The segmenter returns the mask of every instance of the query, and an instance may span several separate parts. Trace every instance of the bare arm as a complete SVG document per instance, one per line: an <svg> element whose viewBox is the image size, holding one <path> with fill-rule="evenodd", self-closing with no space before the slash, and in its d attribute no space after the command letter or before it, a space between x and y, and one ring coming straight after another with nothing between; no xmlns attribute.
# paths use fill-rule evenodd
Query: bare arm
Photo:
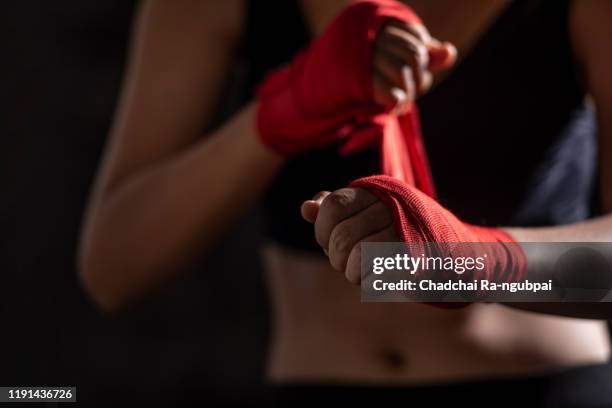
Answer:
<svg viewBox="0 0 612 408"><path fill-rule="evenodd" d="M596 107L599 142L599 166L603 207L608 212L612 211L612 56L609 45L612 40L612 27L609 23L612 13L612 3L605 0L575 0L572 6L570 24L570 29L574 51L582 76ZM534 229L509 229L510 233L520 242L612 242L612 215L606 215L579 224L557 227ZM514 306L534 311L574 316L579 317L612 318L612 304L602 303L540 304L515 304ZM535 272L541 274L552 274L554 261L548 262L544 259L535 259L532 263L541 265L541 270Z"/></svg>
<svg viewBox="0 0 612 408"><path fill-rule="evenodd" d="M314 200L305 201L301 210L305 219L315 224L315 236L328 255L333 267L343 272L350 282L360 283L360 259L358 243L362 241L392 242L398 240L393 221L386 207L367 191L362 189L346 188L330 194L324 193ZM612 211L612 74L612 54L608 48L612 38L612 26L608 23L612 13L612 3L606 0L576 0L572 6L571 31L576 55L592 98L596 106L599 129L602 190L605 208ZM519 242L612 242L612 215L605 215L585 222L571 225L545 228L510 228L506 230ZM508 303L509 306L537 312L585 318L612 319L612 303ZM529 274L536 274L541 277L552 276L557 258L553 253L529 251L529 247L525 246L529 267Z"/></svg>
<svg viewBox="0 0 612 408"><path fill-rule="evenodd" d="M241 24L242 2L238 0L220 2L193 0L168 1L150 0L142 4L135 30L127 75L109 143L105 152L84 223L79 258L80 274L85 286L96 302L105 309L115 310L143 297L167 283L216 240L217 236L248 207L252 205L281 164L281 159L259 144L253 124L253 105L249 106L219 130L203 138L203 131L214 112L226 70L231 63Z"/></svg>

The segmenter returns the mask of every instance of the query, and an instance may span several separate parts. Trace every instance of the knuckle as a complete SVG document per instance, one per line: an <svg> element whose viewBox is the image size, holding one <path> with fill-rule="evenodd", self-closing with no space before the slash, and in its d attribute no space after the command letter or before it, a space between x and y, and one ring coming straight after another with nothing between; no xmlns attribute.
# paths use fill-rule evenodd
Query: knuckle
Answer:
<svg viewBox="0 0 612 408"><path fill-rule="evenodd" d="M414 24L414 28L420 40L426 43L427 42L431 41L431 35L428 30L426 26L422 24Z"/></svg>
<svg viewBox="0 0 612 408"><path fill-rule="evenodd" d="M335 218L340 217L349 211L351 205L354 198L347 191L349 190L339 190L326 197L321 206L321 210L327 213L331 218Z"/></svg>
<svg viewBox="0 0 612 408"><path fill-rule="evenodd" d="M384 25L383 29L379 32L378 38L383 39L387 39L393 38L394 35L398 30L399 29L396 24L393 24L393 22L389 22Z"/></svg>

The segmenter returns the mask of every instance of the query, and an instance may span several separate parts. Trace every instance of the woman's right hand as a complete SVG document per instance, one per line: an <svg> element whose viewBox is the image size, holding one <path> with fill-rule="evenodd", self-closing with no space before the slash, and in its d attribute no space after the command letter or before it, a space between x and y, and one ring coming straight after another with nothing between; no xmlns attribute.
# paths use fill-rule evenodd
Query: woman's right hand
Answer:
<svg viewBox="0 0 612 408"><path fill-rule="evenodd" d="M421 24L406 23L395 20L389 20L378 33L374 45L373 61L374 75L374 98L377 103L386 107L397 107L399 113L403 113L412 101L425 92L432 86L434 74L452 67L456 59L457 52L455 47L449 42L441 42L431 36L425 26Z"/></svg>

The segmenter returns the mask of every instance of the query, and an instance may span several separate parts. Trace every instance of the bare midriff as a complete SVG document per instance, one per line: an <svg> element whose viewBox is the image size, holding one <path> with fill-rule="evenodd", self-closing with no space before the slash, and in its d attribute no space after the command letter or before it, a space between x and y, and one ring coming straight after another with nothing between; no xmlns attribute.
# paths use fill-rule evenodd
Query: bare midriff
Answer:
<svg viewBox="0 0 612 408"><path fill-rule="evenodd" d="M609 358L609 341L605 323L600 321L555 317L521 311L495 304L474 304L462 309L450 310L414 303L361 303L360 288L349 283L341 273L331 268L326 258L283 248L272 244L266 244L263 249L274 315L268 366L268 378L275 383L321 383L416 384L512 376L604 362Z"/></svg>

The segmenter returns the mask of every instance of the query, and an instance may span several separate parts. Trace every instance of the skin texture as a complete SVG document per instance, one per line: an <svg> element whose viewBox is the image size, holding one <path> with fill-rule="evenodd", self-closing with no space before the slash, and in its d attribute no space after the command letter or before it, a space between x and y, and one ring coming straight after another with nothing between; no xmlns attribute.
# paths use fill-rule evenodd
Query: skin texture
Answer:
<svg viewBox="0 0 612 408"><path fill-rule="evenodd" d="M229 64L238 38L238 24L227 26L223 21L240 21L242 9L240 1L223 3L182 0L179 8L162 1L144 2L136 25L128 73L115 122L85 219L78 262L85 288L102 307L109 310L119 309L146 297L173 280L178 272L189 267L244 210L252 206L285 160L260 145L253 125L254 103L213 134L202 137L202 130L210 118L223 83L225 66ZM384 105L401 107L431 84L429 69L439 71L453 64L456 53L452 45L432 40L424 27L408 27L394 23L386 26L376 44L373 65L376 101ZM415 68L415 75L406 76L406 62ZM199 24L213 15L217 17L207 24ZM168 109L167 99L173 99L172 109Z"/></svg>
<svg viewBox="0 0 612 408"><path fill-rule="evenodd" d="M360 242L389 242L398 240L394 228L389 226L389 213L377 210L381 203L364 189L345 188L332 192L321 192L315 199L305 201L302 207L302 214L305 220L313 223L317 241L326 252L333 267L344 274L349 282L356 284L360 283ZM604 204L610 209L612 190L612 168L606 158L610 151L612 136L612 80L605 66L612 67L612 58L603 45L601 38L612 38L612 29L603 23L601 15L612 16L612 4L602 1L575 2L572 11L571 27L574 33L573 42L579 64L598 110L602 162L601 173ZM506 229L518 242L612 242L612 216L606 215L583 223L560 227L523 229L513 228ZM539 312L590 318L612 318L612 305L602 304L558 304L532 304L508 305ZM537 270L529 270L534 274L553 277L555 258L527 253L530 265L537 265ZM589 25L586 21L595 22Z"/></svg>
<svg viewBox="0 0 612 408"><path fill-rule="evenodd" d="M376 101L383 106L395 106L399 114L405 112L408 102L414 101L416 97L428 91L433 84L433 74L449 68L455 63L457 53L456 49L451 43L438 41L432 37L424 26L405 24L395 21L390 21L383 28L377 37L375 44L374 61L374 96Z"/></svg>
<svg viewBox="0 0 612 408"><path fill-rule="evenodd" d="M219 100L225 72L231 68L244 17L243 1L149 0L142 3L135 28L128 69L121 100L84 223L78 263L83 286L102 310L116 313L156 295L206 252L245 210L255 204L285 161L262 146L252 123L256 100L214 132L207 130ZM273 381L326 380L365 383L424 382L529 372L539 369L603 362L610 356L605 326L597 321L568 319L523 312L498 305L476 305L461 311L444 311L423 305L359 303L359 289L346 281L356 282L356 275L335 273L332 265L345 272L356 260L351 242L365 239L394 240L385 209L367 193L347 190L339 198L325 199L326 193L302 206L304 217L315 222L313 233L330 255L330 261L267 243L262 249L273 307L274 326L269 353L268 375ZM373 66L377 102L403 109L406 101L442 81L458 55L449 44L419 38L423 34L389 24L378 39ZM612 203L610 146L612 91L608 74L612 65L607 49L611 35L608 22L612 12L606 0L574 0L571 31L579 64L597 107L602 147L602 186L608 204ZM426 22L433 37L451 41L463 56L509 0L474 0L473 7L458 7L456 0L416 0L408 2ZM305 0L300 3L314 36L321 32L346 2L339 0ZM562 227L569 239L602 240L611 228L605 217L579 226ZM509 231L519 239L535 237L536 231ZM539 232L551 239L559 235L559 228ZM412 40L398 47L397 42L404 38ZM427 48L428 67L422 57Z"/></svg>
<svg viewBox="0 0 612 408"><path fill-rule="evenodd" d="M225 70L232 60L233 51L237 44L243 4L239 1L215 2L202 2L198 0L182 0L178 6L162 0L142 3L135 29L127 76L113 127L84 222L78 263L84 287L104 310L113 311L127 307L151 295L174 280L177 274L189 266L210 247L232 222L254 203L284 161L259 143L253 125L254 105L250 106L208 137L204 137L203 130L212 117L222 86Z"/></svg>

